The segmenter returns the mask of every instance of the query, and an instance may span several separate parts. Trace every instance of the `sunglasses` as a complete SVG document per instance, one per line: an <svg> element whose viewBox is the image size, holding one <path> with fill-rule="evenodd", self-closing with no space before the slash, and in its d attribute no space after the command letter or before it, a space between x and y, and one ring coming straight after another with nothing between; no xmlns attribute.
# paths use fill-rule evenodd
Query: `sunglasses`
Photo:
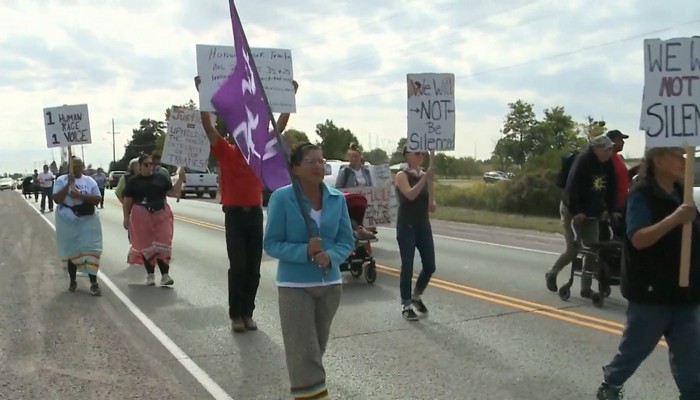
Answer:
<svg viewBox="0 0 700 400"><path fill-rule="evenodd" d="M304 158L303 161L304 164L309 165L315 164L318 165L324 165L326 164L326 160L322 158Z"/></svg>

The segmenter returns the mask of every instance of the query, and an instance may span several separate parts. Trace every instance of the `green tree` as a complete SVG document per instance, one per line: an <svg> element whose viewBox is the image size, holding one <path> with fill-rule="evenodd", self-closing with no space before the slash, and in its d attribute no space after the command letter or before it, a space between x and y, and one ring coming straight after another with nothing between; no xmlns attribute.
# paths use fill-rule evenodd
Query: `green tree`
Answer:
<svg viewBox="0 0 700 400"><path fill-rule="evenodd" d="M150 119L141 120L139 128L133 130L132 138L125 147L125 151L123 157L115 163L110 163L110 171L115 170L121 170L126 171L130 160L144 154L150 154L154 152L159 137L165 135L166 126L164 122Z"/></svg>
<svg viewBox="0 0 700 400"><path fill-rule="evenodd" d="M508 144L501 147L507 149L509 158L516 164L523 165L531 154L534 140L531 136L533 127L537 125L537 121L534 109L534 105L518 99L515 103L508 103L509 111L505 117L504 126L502 130L503 138Z"/></svg>
<svg viewBox="0 0 700 400"><path fill-rule="evenodd" d="M393 152L390 158L390 164L392 165L404 162L403 149L406 146L407 142L407 138L401 138L398 142L396 150Z"/></svg>
<svg viewBox="0 0 700 400"><path fill-rule="evenodd" d="M380 165L385 164L389 162L389 156L386 151L380 148L376 148L364 153L363 156L366 161L373 165Z"/></svg>
<svg viewBox="0 0 700 400"><path fill-rule="evenodd" d="M295 129L286 129L282 134L282 136L288 146L293 146L300 143L310 142L310 141L306 133Z"/></svg>
<svg viewBox="0 0 700 400"><path fill-rule="evenodd" d="M337 127L332 120L326 120L325 123L316 125L316 134L322 139L316 144L320 146L326 159L332 159L341 160L345 159L346 153L352 143L358 143L358 147L362 150L361 145L359 145L357 138L349 129Z"/></svg>
<svg viewBox="0 0 700 400"><path fill-rule="evenodd" d="M607 129L605 120L596 120L589 115L587 117L585 122L577 124L576 128L579 134L587 139L591 139L605 133Z"/></svg>

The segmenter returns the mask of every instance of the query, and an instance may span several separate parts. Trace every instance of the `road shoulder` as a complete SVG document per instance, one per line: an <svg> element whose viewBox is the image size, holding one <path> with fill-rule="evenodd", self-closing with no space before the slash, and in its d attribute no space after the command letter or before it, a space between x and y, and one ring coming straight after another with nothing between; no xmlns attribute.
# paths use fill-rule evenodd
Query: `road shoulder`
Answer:
<svg viewBox="0 0 700 400"><path fill-rule="evenodd" d="M207 398L206 392L127 310L118 299L103 286L103 297L94 297L89 294L87 278L79 278L79 290L75 294L67 291L68 279L60 267L56 256L55 233L16 193L1 193L0 200L0 323L3 333L0 337L0 398L19 399L35 398L52 399L138 398L157 399L184 399Z"/></svg>

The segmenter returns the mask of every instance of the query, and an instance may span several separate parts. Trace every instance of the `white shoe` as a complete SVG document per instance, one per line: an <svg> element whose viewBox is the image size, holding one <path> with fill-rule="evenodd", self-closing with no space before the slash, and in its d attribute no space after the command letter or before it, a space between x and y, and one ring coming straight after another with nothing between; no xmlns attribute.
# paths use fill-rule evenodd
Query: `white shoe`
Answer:
<svg viewBox="0 0 700 400"><path fill-rule="evenodd" d="M163 286L170 286L174 284L174 283L173 279L168 275L170 274L163 274L161 280L160 285Z"/></svg>
<svg viewBox="0 0 700 400"><path fill-rule="evenodd" d="M148 274L146 280L146 286L154 286L155 284L155 274Z"/></svg>

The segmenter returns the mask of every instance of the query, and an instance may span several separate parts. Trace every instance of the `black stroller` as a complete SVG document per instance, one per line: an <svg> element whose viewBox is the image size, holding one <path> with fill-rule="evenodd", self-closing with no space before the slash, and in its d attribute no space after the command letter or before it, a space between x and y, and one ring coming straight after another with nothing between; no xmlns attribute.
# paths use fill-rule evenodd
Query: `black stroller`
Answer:
<svg viewBox="0 0 700 400"><path fill-rule="evenodd" d="M609 297L611 293L611 286L620 286L622 256L623 248L622 233L616 234L616 230L621 231L624 226L620 223L613 225L612 221L601 221L596 218L588 218L599 222L599 241L588 243L582 241L579 227L573 220L571 224L574 235L574 240L577 246L577 255L572 264L570 280L558 290L559 297L566 302L570 298L574 277L590 277L598 282L598 292L591 293L591 298L593 305L599 308L603 307L605 298ZM592 257L596 266L593 271L583 271L583 259L588 256Z"/></svg>
<svg viewBox="0 0 700 400"><path fill-rule="evenodd" d="M353 230L355 241L355 248L350 255L340 266L340 272L349 271L354 278L360 278L364 272L367 283L371 284L375 282L377 277L376 262L370 252L371 250L370 243L378 241L376 237L376 229L372 229L373 237L371 238L362 237ZM364 195L357 193L344 193L350 218L360 225L364 219L366 210L368 206L368 202Z"/></svg>

